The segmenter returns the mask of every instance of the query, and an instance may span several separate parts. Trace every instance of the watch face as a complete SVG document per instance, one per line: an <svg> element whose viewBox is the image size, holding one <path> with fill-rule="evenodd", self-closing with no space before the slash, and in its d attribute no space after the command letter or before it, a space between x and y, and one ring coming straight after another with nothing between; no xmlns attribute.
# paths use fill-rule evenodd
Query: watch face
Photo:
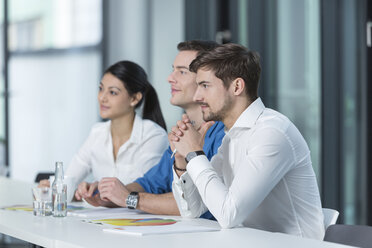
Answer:
<svg viewBox="0 0 372 248"><path fill-rule="evenodd" d="M129 209L136 209L138 201L138 193L136 192L131 192L128 196L126 200L126 204Z"/></svg>
<svg viewBox="0 0 372 248"><path fill-rule="evenodd" d="M189 152L186 156L186 162L188 163L190 160L196 156L196 153L194 152Z"/></svg>
<svg viewBox="0 0 372 248"><path fill-rule="evenodd" d="M186 155L185 159L187 163L193 158L200 155L205 155L204 151L193 151L195 152L190 152Z"/></svg>

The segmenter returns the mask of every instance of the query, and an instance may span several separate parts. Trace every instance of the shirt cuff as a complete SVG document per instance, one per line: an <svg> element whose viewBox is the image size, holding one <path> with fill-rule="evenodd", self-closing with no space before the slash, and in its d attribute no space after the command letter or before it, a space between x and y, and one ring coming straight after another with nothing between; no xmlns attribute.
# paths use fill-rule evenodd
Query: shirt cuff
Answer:
<svg viewBox="0 0 372 248"><path fill-rule="evenodd" d="M188 202L186 199L189 194L186 190L191 190L192 192L191 188L194 187L191 178L189 177L187 172L186 172L179 178L173 167L174 180L173 178L172 188L173 194L180 212L181 216L185 218L194 218L197 216L194 216L190 209Z"/></svg>
<svg viewBox="0 0 372 248"><path fill-rule="evenodd" d="M182 174L179 178L174 168L172 168L173 172L174 183L178 186L178 188L182 190L182 192L186 192L192 189L193 189L194 185L192 180L190 177L188 172L187 171Z"/></svg>
<svg viewBox="0 0 372 248"><path fill-rule="evenodd" d="M208 170L212 168L211 164L207 157L203 155L199 155L190 160L188 164L187 165L187 170L189 178L190 178L195 182L197 178L203 171Z"/></svg>

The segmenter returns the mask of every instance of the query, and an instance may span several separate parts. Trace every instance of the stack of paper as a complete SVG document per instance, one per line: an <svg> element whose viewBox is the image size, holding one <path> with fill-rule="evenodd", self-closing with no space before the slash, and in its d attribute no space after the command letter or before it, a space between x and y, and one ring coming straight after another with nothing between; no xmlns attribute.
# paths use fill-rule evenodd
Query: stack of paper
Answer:
<svg viewBox="0 0 372 248"><path fill-rule="evenodd" d="M69 216L73 216L85 218L103 217L114 216L129 215L133 215L144 214L144 212L137 210L130 210L126 208L110 208L99 207L95 208L91 208L83 210L70 212L68 214Z"/></svg>
<svg viewBox="0 0 372 248"><path fill-rule="evenodd" d="M103 231L107 232L123 234L132 235L140 235L162 234L183 233L200 232L217 231L221 230L217 222L211 222L203 223L203 221L189 220L179 220L167 218L142 218L138 219L130 218L121 218L109 219L105 219L87 220L87 222L99 224L104 226Z"/></svg>

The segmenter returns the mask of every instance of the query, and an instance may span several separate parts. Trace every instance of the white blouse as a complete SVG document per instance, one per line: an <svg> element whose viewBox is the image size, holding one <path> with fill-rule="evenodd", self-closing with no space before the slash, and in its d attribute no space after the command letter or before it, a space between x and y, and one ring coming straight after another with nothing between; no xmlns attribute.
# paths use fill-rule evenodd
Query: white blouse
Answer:
<svg viewBox="0 0 372 248"><path fill-rule="evenodd" d="M67 169L65 175L74 177L76 184L81 183L89 173L93 174L94 180L98 181L104 177L116 177L125 184L131 183L136 179L143 176L148 170L158 163L163 153L169 145L166 131L154 122L149 120L143 119L140 116L136 115L134 120L133 129L129 140L122 145L119 149L116 160L114 160L112 139L110 129L111 125L111 121L98 123L93 126L87 139L76 155L73 158Z"/></svg>

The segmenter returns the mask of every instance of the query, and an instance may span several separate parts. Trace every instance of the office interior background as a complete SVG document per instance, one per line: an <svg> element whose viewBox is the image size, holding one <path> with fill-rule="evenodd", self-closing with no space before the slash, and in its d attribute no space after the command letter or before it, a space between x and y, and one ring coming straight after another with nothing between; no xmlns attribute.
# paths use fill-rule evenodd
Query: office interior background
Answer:
<svg viewBox="0 0 372 248"><path fill-rule="evenodd" d="M259 92L266 106L282 112L294 122L308 142L322 197L323 206L340 210L339 223L372 225L372 139L371 122L372 96L371 55L372 3L367 0L152 0L0 0L0 65L2 69L0 76L0 175L6 175L19 180L33 181L38 172L53 170L55 161L62 161L67 165L84 141L94 123L100 121L97 99L98 86L104 69L118 60L131 60L144 67L160 98L162 110L169 128L181 117L182 110L169 104L170 89L167 79L174 58L177 53L176 45L181 41L193 39L215 40L221 43L232 42L239 43L260 53L263 68Z"/></svg>

